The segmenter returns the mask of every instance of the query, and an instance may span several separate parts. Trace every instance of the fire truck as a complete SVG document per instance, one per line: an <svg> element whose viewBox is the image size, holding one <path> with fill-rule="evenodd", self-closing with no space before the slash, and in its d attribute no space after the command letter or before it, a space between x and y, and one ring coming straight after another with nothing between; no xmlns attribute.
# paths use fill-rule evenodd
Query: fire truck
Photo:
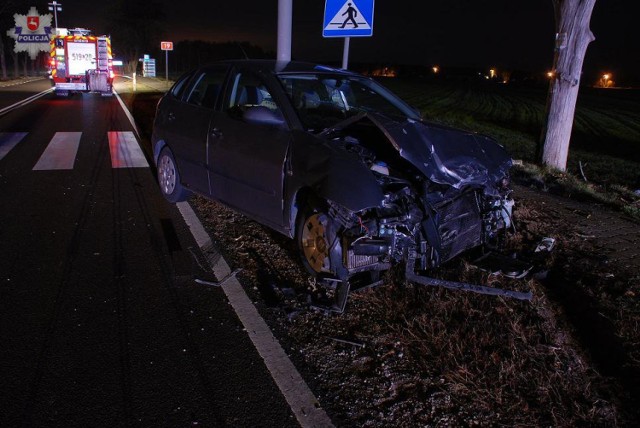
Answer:
<svg viewBox="0 0 640 428"><path fill-rule="evenodd" d="M57 96L67 96L71 93L78 92L92 92L107 96L112 95L113 71L111 44L109 36L92 36L90 30L78 28L74 29L65 29L59 28L51 39L50 64L50 76Z"/></svg>

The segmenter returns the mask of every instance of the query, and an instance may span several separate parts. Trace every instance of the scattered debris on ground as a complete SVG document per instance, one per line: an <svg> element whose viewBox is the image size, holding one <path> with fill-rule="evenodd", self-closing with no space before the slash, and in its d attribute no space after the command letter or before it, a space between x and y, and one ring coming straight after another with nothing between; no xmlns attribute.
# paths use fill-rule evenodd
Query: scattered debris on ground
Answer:
<svg viewBox="0 0 640 428"><path fill-rule="evenodd" d="M351 293L345 314L335 315L309 308L308 301L315 289L301 266L293 242L220 205L196 197L191 201L211 236L233 266L244 270L237 276L325 408L339 426L496 425L625 425L639 416L634 404L639 398L640 342L638 301L640 262L638 255L640 234L638 226L607 210L520 187L516 189L518 230L511 240L512 249L536 262L530 276L515 279L474 266L473 260L456 260L437 272L443 279L533 291L532 302L425 287L406 282L401 268L387 272L380 287ZM617 240L627 242L623 249ZM616 258L626 251L624 260Z"/></svg>

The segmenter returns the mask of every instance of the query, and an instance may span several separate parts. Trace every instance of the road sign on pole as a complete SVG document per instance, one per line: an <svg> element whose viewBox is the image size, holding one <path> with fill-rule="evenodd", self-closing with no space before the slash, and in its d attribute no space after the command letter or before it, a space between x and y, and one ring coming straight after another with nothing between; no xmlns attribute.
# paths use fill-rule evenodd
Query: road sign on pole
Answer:
<svg viewBox="0 0 640 428"><path fill-rule="evenodd" d="M171 41L161 41L161 50L165 50L165 78L168 83L168 51L172 51L173 49L173 42Z"/></svg>
<svg viewBox="0 0 640 428"><path fill-rule="evenodd" d="M374 0L326 0L323 28L323 37L369 37L373 35Z"/></svg>

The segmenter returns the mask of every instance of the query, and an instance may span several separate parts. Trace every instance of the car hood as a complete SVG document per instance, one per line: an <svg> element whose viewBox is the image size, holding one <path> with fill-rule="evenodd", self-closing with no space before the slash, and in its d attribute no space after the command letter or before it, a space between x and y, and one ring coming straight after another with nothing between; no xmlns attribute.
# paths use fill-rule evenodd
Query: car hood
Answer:
<svg viewBox="0 0 640 428"><path fill-rule="evenodd" d="M334 127L333 129L345 127L359 121L368 119L378 127L401 156L417 168L431 181L440 184L449 185L457 189L472 186L485 187L493 190L497 182L506 176L512 164L512 160L504 148L488 136L463 131L456 129L406 118L401 121L391 119L381 114L368 112L355 116Z"/></svg>

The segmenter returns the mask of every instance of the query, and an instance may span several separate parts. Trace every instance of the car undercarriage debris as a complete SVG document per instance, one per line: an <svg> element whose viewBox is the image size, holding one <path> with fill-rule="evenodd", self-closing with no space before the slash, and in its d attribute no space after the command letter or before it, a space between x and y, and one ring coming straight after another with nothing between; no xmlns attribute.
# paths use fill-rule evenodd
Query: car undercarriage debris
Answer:
<svg viewBox="0 0 640 428"><path fill-rule="evenodd" d="M420 275L415 273L416 252L407 259L405 270L405 277L407 281L421 285L446 288L458 291L466 291L481 294L511 298L526 301L531 301L533 296L531 291L524 292L462 282L446 280ZM343 313L346 307L348 297L352 287L349 280L343 280L328 278L313 283L317 286L325 287L333 290L333 298L328 301L323 301L312 299L311 306L318 309L339 313ZM380 285L384 282L379 280L357 288L358 291L364 288L370 288ZM528 273L531 267L525 270Z"/></svg>
<svg viewBox="0 0 640 428"><path fill-rule="evenodd" d="M409 258L409 261L407 262L405 274L408 281L423 285L442 287L457 290L474 292L474 293L506 297L530 301L532 298L532 292L524 292L491 287L467 283L445 280L418 275L414 273L414 269L415 258Z"/></svg>

